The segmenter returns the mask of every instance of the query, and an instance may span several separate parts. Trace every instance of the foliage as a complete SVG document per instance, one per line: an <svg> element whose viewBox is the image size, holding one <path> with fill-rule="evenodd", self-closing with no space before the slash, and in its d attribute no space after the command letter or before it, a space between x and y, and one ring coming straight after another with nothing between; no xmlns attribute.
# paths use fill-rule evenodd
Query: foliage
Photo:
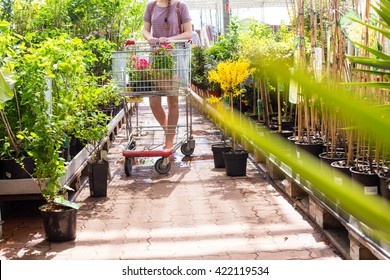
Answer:
<svg viewBox="0 0 390 280"><path fill-rule="evenodd" d="M112 0L93 0L89 1L75 0L58 0L36 1L15 0L11 2L12 6L7 9L12 12L3 13L13 24L14 31L20 35L25 36L29 33L39 32L45 34L50 33L54 30L67 33L73 37L78 37L84 40L91 36L95 36L106 39L112 42L116 45L116 49L120 49L125 38L132 37L141 29L143 12L146 5L146 1L131 0L124 0L120 1Z"/></svg>
<svg viewBox="0 0 390 280"><path fill-rule="evenodd" d="M239 46L239 25L236 18L232 18L229 22L229 32L219 37L217 42L210 47L208 51L210 55L213 55L217 61L235 60L238 58Z"/></svg>
<svg viewBox="0 0 390 280"><path fill-rule="evenodd" d="M48 101L46 95L48 88L48 75L44 68L44 57L36 53L36 49L30 48L23 57L19 57L15 67L15 94L20 101L20 105L23 109L21 113L21 121L28 124L23 131L17 130L18 138L28 143L25 148L27 154L33 157L35 164L34 178L41 190L43 195L50 204L59 194L59 192L63 187L60 182L60 178L64 175L65 171L64 159L60 157L59 151L63 141L62 124L58 122L51 114Z"/></svg>
<svg viewBox="0 0 390 280"><path fill-rule="evenodd" d="M12 24L0 21L0 110L1 114L0 131L0 152L16 157L19 153L33 156L35 164L34 178L48 202L52 204L57 197L62 196L64 188L62 180L67 166L61 152L66 138L70 136L78 137L83 143L96 148L107 134L107 124L109 117L100 109L104 106L118 105L121 100L118 88L110 79L112 51L121 47L118 43L123 41L120 36L129 37L122 30L131 30L131 34L139 29L142 24L142 17L145 1L140 2L135 0L121 1L104 1L96 0L90 1L68 0L30 1L2 1L1 16L10 20ZM124 7L137 7L137 9L124 9ZM10 87L13 78L16 82Z"/></svg>
<svg viewBox="0 0 390 280"><path fill-rule="evenodd" d="M67 135L72 135L95 147L107 133L107 126L108 116L98 108L104 102L119 103L118 89L113 84L99 85L95 76L91 72L97 57L87 49L80 39L72 38L65 34L52 38L48 38L39 44L31 43L18 45L17 51L12 59L3 59L3 65L13 69L15 82L14 91L15 98L13 100L18 101L20 113L16 112L16 107L10 101L5 104L5 111L10 119L11 128L20 143L24 143L24 151L34 158L35 166L34 179L42 190L42 194L50 203L61 194L59 190L66 188L60 181L65 171L65 160L59 155ZM8 148L7 142L10 138L4 138L4 148ZM5 49L10 53L9 49Z"/></svg>
<svg viewBox="0 0 390 280"><path fill-rule="evenodd" d="M12 10L12 4L11 0L2 0L0 4L0 12L1 10L0 20L4 20L9 22L11 18Z"/></svg>
<svg viewBox="0 0 390 280"><path fill-rule="evenodd" d="M201 46L196 45L192 47L191 66L191 82L198 87L202 89L206 90L208 86L207 72L205 67L206 65L206 58L207 50Z"/></svg>
<svg viewBox="0 0 390 280"><path fill-rule="evenodd" d="M358 69L356 66L355 70L364 73L368 76L373 75L377 76L378 78L383 77L383 81L371 82L366 81L360 82L348 83L349 85L362 86L386 89L390 89L390 74L385 70L390 70L390 56L382 52L377 50L377 48L369 47L357 42L353 42L358 46L370 54L373 57L352 56L348 56L348 59L353 63L369 67L369 69ZM379 15L382 20L378 22L382 25L382 28L353 19L351 19L369 28L374 31L381 33L383 37L385 37L390 41L390 34L389 30L390 26L390 19L388 15L390 14L390 3L387 1L381 1L378 7L372 6Z"/></svg>
<svg viewBox="0 0 390 280"><path fill-rule="evenodd" d="M89 72L94 76L99 78L101 84L105 84L110 77L110 74L112 67L111 63L112 59L112 52L115 51L115 47L116 45L108 40L102 38L98 38L92 37L86 41L84 45L86 50L90 50L95 55L96 59L89 68Z"/></svg>
<svg viewBox="0 0 390 280"><path fill-rule="evenodd" d="M26 145L26 141L19 135L25 132L35 124L36 119L35 115L31 115L28 119L22 112L31 112L33 108L28 104L24 103L22 97L18 92L19 83L21 74L17 74L18 64L18 59L24 55L25 51L23 47L16 44L19 38L11 32L10 25L6 22L2 22L0 26L1 28L2 38L0 41L0 68L2 83L1 87L0 108L1 117L0 128L0 139L1 143L0 154L19 158ZM37 89L37 85L30 85L29 90L33 91Z"/></svg>
<svg viewBox="0 0 390 280"><path fill-rule="evenodd" d="M375 110L383 119L388 120L390 116L389 109L389 101L390 77L389 73L390 67L390 56L378 49L376 41L373 48L372 42L366 41L366 45L359 42L354 42L355 45L362 50L359 56L347 56L348 60L353 63L356 74L353 81L345 84L353 88L358 92L355 96L358 100L355 102L361 102L360 99L366 99L371 107L382 109L379 111ZM355 166L356 170L365 169L366 172L374 172L374 167L377 173L381 172L381 167L390 168L389 163L386 158L385 152L389 147L389 142L381 140L366 133L365 129L356 129L355 133L357 145L355 158L361 158L368 163L368 168L356 161ZM390 2L382 0L373 8L379 16L379 20L375 23L366 23L354 18L350 19L367 28L371 34L378 34L390 41L390 34L389 30L390 24ZM352 127L356 120L352 120ZM375 145L375 157L373 149Z"/></svg>
<svg viewBox="0 0 390 280"><path fill-rule="evenodd" d="M206 63L208 63L204 66L205 68L205 74L207 81L207 89L212 90L217 90L221 89L220 84L214 81L210 81L209 76L210 71L215 70L217 70L216 69L218 62L218 61L215 56L209 53L209 49L205 51L206 57Z"/></svg>
<svg viewBox="0 0 390 280"><path fill-rule="evenodd" d="M96 104L98 104L98 106L103 107L107 105L110 106L117 106L123 101L123 97L124 96L119 93L120 91L117 84L114 80L110 80L109 82L99 87L100 90L96 93L95 98L96 96Z"/></svg>
<svg viewBox="0 0 390 280"><path fill-rule="evenodd" d="M241 48L240 57L245 58L250 61L252 67L256 68L255 76L265 77L267 72L263 70L276 62L283 67L288 68L292 67L292 53L293 49L292 38L287 35L283 36L284 40L280 40L281 37L276 35L272 36L267 33L265 37L261 33L256 36L256 33L250 32L242 34L240 41Z"/></svg>

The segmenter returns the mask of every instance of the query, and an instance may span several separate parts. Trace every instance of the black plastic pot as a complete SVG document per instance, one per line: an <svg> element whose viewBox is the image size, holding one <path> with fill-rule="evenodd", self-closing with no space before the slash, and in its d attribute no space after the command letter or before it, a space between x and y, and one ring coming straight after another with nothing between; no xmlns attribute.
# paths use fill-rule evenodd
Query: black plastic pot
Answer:
<svg viewBox="0 0 390 280"><path fill-rule="evenodd" d="M307 152L315 156L317 156L321 153L323 152L323 143L310 143L297 141L295 144L297 148L297 155L299 155L299 149L305 150ZM299 159L299 156L298 157Z"/></svg>
<svg viewBox="0 0 390 280"><path fill-rule="evenodd" d="M342 186L347 182L345 181L350 182L351 178L350 166L346 164L346 160L341 160L339 161L335 161L330 164L333 170L333 179L335 183L341 186ZM344 175L346 176L341 176Z"/></svg>
<svg viewBox="0 0 390 280"><path fill-rule="evenodd" d="M2 175L3 179L20 179L31 178L31 174L34 172L35 166L34 161L32 157L25 157L23 161L24 169L22 167L19 163L17 163L15 159L7 157L8 158L3 158L1 159L2 171Z"/></svg>
<svg viewBox="0 0 390 280"><path fill-rule="evenodd" d="M224 152L223 151L223 156L225 164L226 175L229 176L245 176L246 174L247 160L248 156L248 152L243 150L232 152L234 151Z"/></svg>
<svg viewBox="0 0 390 280"><path fill-rule="evenodd" d="M350 166L346 164L346 160L342 160L336 161L338 160L331 162L331 166L333 169L343 173L347 176L349 177L351 176L350 167Z"/></svg>
<svg viewBox="0 0 390 280"><path fill-rule="evenodd" d="M217 168L225 168L225 163L223 155L223 152L227 152L231 151L232 148L230 144L220 143L216 144L213 144L211 147L213 153L214 163L214 167Z"/></svg>
<svg viewBox="0 0 390 280"><path fill-rule="evenodd" d="M319 154L319 157L321 161L321 167L323 164L327 165L331 165L333 162L337 161L346 160L346 153L344 152L333 152L335 153L329 152L323 152Z"/></svg>
<svg viewBox="0 0 390 280"><path fill-rule="evenodd" d="M77 213L79 211L76 209L65 207L56 207L55 211L47 207L47 205L42 205L39 209L43 218L44 228L46 236L46 240L53 242L62 242L74 240L76 237Z"/></svg>
<svg viewBox="0 0 390 280"><path fill-rule="evenodd" d="M82 144L81 140L73 136L71 139L70 143L69 152L72 159L74 157L86 146Z"/></svg>
<svg viewBox="0 0 390 280"><path fill-rule="evenodd" d="M108 184L107 180L108 176L108 162L104 161L103 162L95 163L89 163L88 166L89 185L90 189L90 195L94 197L106 197L107 195L107 190Z"/></svg>
<svg viewBox="0 0 390 280"><path fill-rule="evenodd" d="M372 172L368 170L368 166L362 166L358 169L357 170L355 166L351 166L353 167L350 167L351 176L352 180L356 181L363 185L364 189L364 194L367 195L375 195L379 194L379 187L380 183L378 174L374 172Z"/></svg>
<svg viewBox="0 0 390 280"><path fill-rule="evenodd" d="M3 162L1 158L0 159L0 179L5 179L5 171Z"/></svg>
<svg viewBox="0 0 390 280"><path fill-rule="evenodd" d="M271 131L272 134L281 136L282 137L287 139L288 138L293 136L293 131L291 130L284 130L280 131L280 132L276 130L277 131Z"/></svg>
<svg viewBox="0 0 390 280"><path fill-rule="evenodd" d="M381 172L378 174L380 182L380 192L381 196L390 201L390 172L386 171L388 172Z"/></svg>

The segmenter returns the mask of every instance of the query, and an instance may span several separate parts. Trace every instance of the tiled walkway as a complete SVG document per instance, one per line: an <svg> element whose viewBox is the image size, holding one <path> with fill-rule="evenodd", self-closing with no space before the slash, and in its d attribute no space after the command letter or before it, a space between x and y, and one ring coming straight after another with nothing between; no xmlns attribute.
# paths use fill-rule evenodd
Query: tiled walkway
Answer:
<svg viewBox="0 0 390 280"><path fill-rule="evenodd" d="M154 169L154 164L150 158L133 167L133 174L128 178L124 173L124 159L121 153L127 142L124 129L121 130L110 150L109 158L112 177L106 198L97 198L89 197L89 190L85 189L77 199L82 205L78 213L77 239L71 242L53 243L45 241L41 218L27 209L24 215L14 215L7 220L3 226L3 235L4 241L0 243L0 259L74 259L114 259L255 259L280 260L341 259L318 229L292 206L284 196L267 181L252 162L248 161L247 177L226 177L224 169L215 169L212 157L211 144L218 140L218 129L195 110L192 124L196 145L193 155L185 158L178 149L174 154L171 171L165 175L158 174ZM141 104L142 120L154 120L145 104Z"/></svg>

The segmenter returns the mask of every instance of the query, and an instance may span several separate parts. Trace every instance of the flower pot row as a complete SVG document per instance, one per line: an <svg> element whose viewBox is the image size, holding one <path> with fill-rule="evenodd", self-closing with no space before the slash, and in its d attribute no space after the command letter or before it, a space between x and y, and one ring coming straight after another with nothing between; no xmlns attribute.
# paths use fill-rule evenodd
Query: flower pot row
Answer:
<svg viewBox="0 0 390 280"><path fill-rule="evenodd" d="M322 139L318 138L314 139L311 144L303 141L295 141L292 136L288 139L296 144L296 150L298 158L301 150L303 150L317 157L321 160L321 164L325 164L330 165L333 169L338 170L348 176L353 180L363 185L363 190L366 195L380 195L386 199L390 200L390 179L388 170L385 168L369 168L369 162L359 162L353 166L348 165L346 153L338 150L331 152L327 151ZM342 178L335 176L335 180L342 184Z"/></svg>
<svg viewBox="0 0 390 280"><path fill-rule="evenodd" d="M247 161L249 153L244 150L237 150L233 151L231 145L224 143L220 143L212 145L212 149L214 161L214 168L225 168L227 176L233 176L231 177L240 176L246 176Z"/></svg>

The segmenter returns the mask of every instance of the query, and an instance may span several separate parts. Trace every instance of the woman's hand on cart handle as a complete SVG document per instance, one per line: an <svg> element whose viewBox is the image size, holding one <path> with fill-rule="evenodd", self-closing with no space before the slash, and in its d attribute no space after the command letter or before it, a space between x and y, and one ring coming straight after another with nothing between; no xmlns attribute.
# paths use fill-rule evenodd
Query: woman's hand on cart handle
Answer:
<svg viewBox="0 0 390 280"><path fill-rule="evenodd" d="M151 37L146 41L150 44L148 45L155 45L159 43L159 38Z"/></svg>
<svg viewBox="0 0 390 280"><path fill-rule="evenodd" d="M146 41L149 45L154 46L155 46L159 44L172 43L192 43L192 40L190 39L184 39L178 40L170 39L166 37L154 38L156 37L151 37ZM125 47L128 46L139 44L145 44L145 41L137 41L133 39L126 39L125 42Z"/></svg>
<svg viewBox="0 0 390 280"><path fill-rule="evenodd" d="M192 43L192 40L191 39L187 39L173 40L169 39L168 38L167 43Z"/></svg>
<svg viewBox="0 0 390 280"><path fill-rule="evenodd" d="M168 39L170 38L164 37L160 37L158 38L152 37L147 40L150 45L164 44L170 42L172 41Z"/></svg>

